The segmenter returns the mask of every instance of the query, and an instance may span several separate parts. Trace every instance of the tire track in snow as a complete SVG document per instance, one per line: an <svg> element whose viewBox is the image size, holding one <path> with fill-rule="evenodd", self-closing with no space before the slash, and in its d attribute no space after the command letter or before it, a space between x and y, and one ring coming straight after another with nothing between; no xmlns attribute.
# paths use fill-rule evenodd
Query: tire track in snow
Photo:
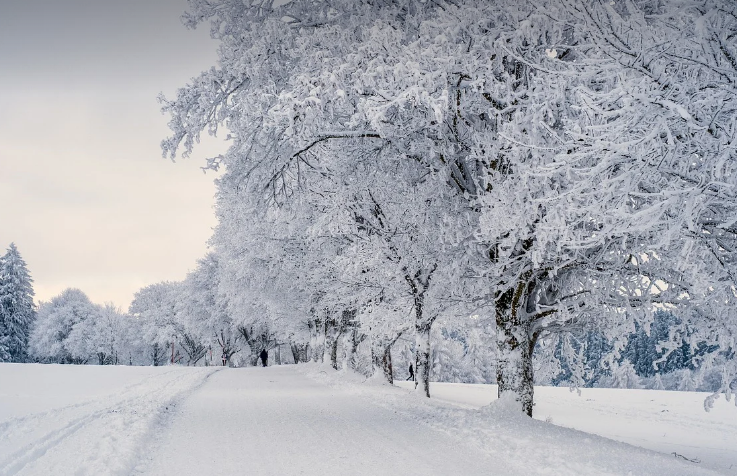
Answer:
<svg viewBox="0 0 737 476"><path fill-rule="evenodd" d="M0 464L0 474L7 476L11 476L15 475L29 463L43 457L48 450L58 445L71 435L85 426L91 421L99 418L102 411L98 411L90 415L74 420L63 427L47 434L43 437L24 447L10 456L6 461Z"/></svg>
<svg viewBox="0 0 737 476"><path fill-rule="evenodd" d="M151 454L155 453L162 443L161 438L154 437L153 434L157 431L167 430L172 424L175 413L173 412L160 412L151 424L146 435L138 441L138 448L135 452L128 465L128 470L124 473L128 476L134 474L140 474L142 470L150 464L151 460ZM209 373L197 384L186 391L181 393L176 397L170 401L167 407L177 408L184 401L201 388L216 374L225 368L220 367ZM145 445L147 449L145 453L139 450Z"/></svg>
<svg viewBox="0 0 737 476"><path fill-rule="evenodd" d="M27 426L27 422L38 420L44 420L64 413L70 411L83 408L98 403L101 397L98 396L84 401L55 408L18 417L12 418L0 423L0 440L5 439L7 433L14 429L23 428L24 425ZM158 380L171 374L178 370L169 370L158 375L151 375L147 376L141 380L123 387L117 392L119 395L128 393L132 390L149 384L149 380L156 379Z"/></svg>
<svg viewBox="0 0 737 476"><path fill-rule="evenodd" d="M96 399L11 420L4 424L5 430L2 441L18 434L30 435L52 417L63 420L61 425L34 438L0 462L0 474L13 476L27 469L34 474L52 474L47 470L53 470L53 474L60 474L59 469L65 467L70 471L74 465L64 464L82 460L74 474L126 474L125 469L136 456L140 440L145 439L157 415L174 401L203 384L214 371L203 372L186 369L176 369L161 374L149 376L138 382L127 386L117 396L103 396ZM82 411L82 415L71 415Z"/></svg>

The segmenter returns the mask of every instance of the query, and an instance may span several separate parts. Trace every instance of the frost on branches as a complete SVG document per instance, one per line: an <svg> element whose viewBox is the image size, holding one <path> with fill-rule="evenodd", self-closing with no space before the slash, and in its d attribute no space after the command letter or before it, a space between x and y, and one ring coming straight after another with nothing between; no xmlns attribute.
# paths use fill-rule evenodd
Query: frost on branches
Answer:
<svg viewBox="0 0 737 476"><path fill-rule="evenodd" d="M735 360L723 358L735 349L736 322L737 162L734 155L737 130L737 14L730 0L617 2L573 0L468 2L313 2L297 0L288 3L191 0L188 25L210 22L213 37L220 41L219 62L163 103L173 135L162 143L165 155L189 154L201 133L227 128L233 146L206 166L226 168L218 193L219 226L212 240L223 275L220 287L234 316L261 315L272 332L294 337L309 334L315 358L337 360L336 341L347 332L344 348L363 340L382 356L401 334L414 332L417 369L426 395L430 329L436 317L464 319L472 312L487 312L495 323L498 392L511 394L529 416L533 408L533 356L538 343L584 329L596 329L621 350L636 324L648 330L655 309L667 309L681 317L670 333L672 349L686 339L719 349L699 357L703 369L720 362L724 376L721 390L728 393L737 372ZM387 358L374 360L387 371Z"/></svg>

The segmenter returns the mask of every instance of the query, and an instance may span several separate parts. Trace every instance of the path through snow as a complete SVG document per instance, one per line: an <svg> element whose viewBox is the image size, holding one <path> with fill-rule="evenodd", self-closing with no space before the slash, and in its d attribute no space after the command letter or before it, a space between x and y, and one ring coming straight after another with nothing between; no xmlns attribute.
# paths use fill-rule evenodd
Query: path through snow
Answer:
<svg viewBox="0 0 737 476"><path fill-rule="evenodd" d="M381 379L366 382L361 376L311 364L241 369L163 367L118 367L0 364L0 476L168 475L345 475L402 475L589 476L687 476L735 474L729 469L720 473L664 455L585 433L532 420L497 403L481 409L465 408L435 399L429 400L410 390L380 384Z"/></svg>
<svg viewBox="0 0 737 476"><path fill-rule="evenodd" d="M295 371L293 365L267 368L228 369L215 375L179 408L180 413L162 439L162 445L144 475L199 475L208 474L227 475L250 474L262 476L273 475L372 475L432 476L437 475L490 475L497 463L485 453L390 410L381 408L354 396L313 381Z"/></svg>
<svg viewBox="0 0 737 476"><path fill-rule="evenodd" d="M400 475L404 476L473 475L568 475L693 476L718 474L693 464L682 462L670 457L584 433L539 422L498 406L480 410L466 410L407 394L406 390L374 384L361 384L358 376L308 365L262 368L228 369L215 375L179 408L171 426L161 435L160 444L139 469L145 475L255 474L260 475Z"/></svg>

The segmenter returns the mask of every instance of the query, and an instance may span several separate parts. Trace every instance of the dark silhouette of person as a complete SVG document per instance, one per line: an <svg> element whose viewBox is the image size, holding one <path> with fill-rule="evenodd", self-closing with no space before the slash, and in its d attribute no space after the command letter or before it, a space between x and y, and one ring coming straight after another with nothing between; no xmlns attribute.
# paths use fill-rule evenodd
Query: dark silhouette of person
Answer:
<svg viewBox="0 0 737 476"><path fill-rule="evenodd" d="M414 375L414 371L412 363L410 363L409 368L409 376L406 380L410 381L410 380L414 381L415 377Z"/></svg>
<svg viewBox="0 0 737 476"><path fill-rule="evenodd" d="M260 352L259 356L261 360L263 368L267 366L268 352L264 349Z"/></svg>
<svg viewBox="0 0 737 476"><path fill-rule="evenodd" d="M222 358L223 366L226 366L227 362L227 354L224 352L223 351Z"/></svg>

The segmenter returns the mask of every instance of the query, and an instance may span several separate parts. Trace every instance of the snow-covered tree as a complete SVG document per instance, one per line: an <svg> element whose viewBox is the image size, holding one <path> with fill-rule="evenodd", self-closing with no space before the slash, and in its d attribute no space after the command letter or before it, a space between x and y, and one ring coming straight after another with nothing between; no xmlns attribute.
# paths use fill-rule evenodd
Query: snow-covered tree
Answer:
<svg viewBox="0 0 737 476"><path fill-rule="evenodd" d="M654 236L650 243L659 261L671 265L671 270L655 275L679 294L673 310L680 322L671 329L668 351L679 351L685 338L693 349L702 344L713 345L714 350L696 361L703 370L720 361L724 377L721 390L726 392L737 373L737 361L722 362L716 349L734 349L737 345L735 322L737 239L737 162L734 158L734 132L737 128L737 95L734 90L737 79L737 19L732 1L709 0L699 4L683 1L604 4L597 4L594 8L577 10L578 18L590 29L592 41L618 64L622 83L620 94L629 109L638 111L620 132L638 141L632 151L648 166L639 168L639 185L631 196L642 221L636 226L648 225Z"/></svg>
<svg viewBox="0 0 737 476"><path fill-rule="evenodd" d="M353 219L356 230L378 216L359 212L374 192L371 172L383 173L381 158L395 162L395 182L410 181L421 184L409 197L418 216L434 208L433 191L443 206L416 236L424 237L442 222L458 235L447 243L467 243L464 265L479 282L465 285L469 301L494 303L499 393L512 393L526 414L533 413L533 355L538 340L590 327L599 328L619 352L638 319L645 327L652 319L653 302L682 311L684 327L693 337L734 349L734 269L735 165L732 146L735 127L735 20L728 0L710 0L697 6L688 2L548 0L534 4L507 0L488 2L313 2L297 0L284 4L193 0L188 20L191 26L210 21L213 35L221 41L219 66L202 74L163 107L171 116L172 136L163 143L164 152L174 157L182 144L187 155L202 132L228 127L234 144L227 153L208 162L210 167L225 166L227 178L220 182L221 229L234 231L215 245L238 281L248 259L236 264L243 250L236 239L253 225L248 221L305 198L303 221L356 205L361 220ZM269 263L305 269L286 278L315 310L329 308L324 302L349 302L327 257L350 257L345 230L322 227L317 235L287 233L280 252L278 235L272 235ZM424 289L435 281L437 250L446 241L428 239L420 246L409 247L410 273L415 312L425 308ZM347 174L345 165L372 161L377 165L361 175ZM388 229L383 245L390 252L404 237ZM307 253L306 237L324 236L316 241L323 253ZM386 257L374 233L368 253ZM298 279L309 276L308 269L325 285L308 286ZM463 209L478 214L478 220L455 220ZM374 201L379 210L401 199L397 197ZM243 298L258 308L264 293ZM307 258L297 266L288 264L301 250ZM418 167L434 180L419 181ZM389 265L374 268L393 277ZM242 200L257 213L243 213ZM402 213L380 218L401 221Z"/></svg>
<svg viewBox="0 0 737 476"><path fill-rule="evenodd" d="M36 315L33 299L34 294L31 277L26 264L14 243L11 243L5 254L0 259L0 361L23 362L29 360L28 345L28 340Z"/></svg>
<svg viewBox="0 0 737 476"><path fill-rule="evenodd" d="M259 210L251 206L253 197L238 190L222 187L217 207L220 223L212 239L219 263L218 290L219 299L222 304L220 316L228 321L228 327L248 355L241 358L250 365L256 365L261 350L270 350L279 343L298 342L305 343L309 338L308 326L313 300L302 285L309 279L304 263L295 257L303 258L305 254L300 248L301 244L294 230L301 229L297 222L281 219L288 212L277 210ZM230 180L227 173L222 180Z"/></svg>
<svg viewBox="0 0 737 476"><path fill-rule="evenodd" d="M136 338L133 334L132 330L133 319L109 302L103 306L95 305L96 311L93 315L75 325L67 339L69 348L73 356L80 360L88 360L99 365L115 365L132 363L134 353L138 353L135 343ZM139 361L139 355L135 360Z"/></svg>
<svg viewBox="0 0 737 476"><path fill-rule="evenodd" d="M641 388L640 379L636 372L632 363L625 359L623 362L613 365L611 369L610 383L608 386L616 388L621 388L636 389Z"/></svg>
<svg viewBox="0 0 737 476"><path fill-rule="evenodd" d="M176 347L176 343L183 335L183 325L178 316L177 309L182 296L181 292L182 284L177 282L162 282L144 287L137 292L129 308L129 313L140 331L138 338L141 344L147 348L147 364L157 366L163 365L167 362L174 363L178 362L183 358Z"/></svg>
<svg viewBox="0 0 737 476"><path fill-rule="evenodd" d="M86 343L86 337L82 337L88 320L94 320L98 315L98 309L83 292L77 289L68 289L49 301L40 304L36 321L29 340L32 355L37 359L43 362L58 363L81 364L87 363L91 355L84 347Z"/></svg>
<svg viewBox="0 0 737 476"><path fill-rule="evenodd" d="M199 261L195 270L189 273L182 285L182 295L178 310L178 318L183 327L183 340L179 343L183 346L188 358L188 364L194 364L203 356L205 348L216 349L216 354L220 357L224 356L227 365L232 357L241 351L240 341L241 337L229 313L227 298L221 291L220 282L223 277L218 256L210 252L207 256Z"/></svg>

